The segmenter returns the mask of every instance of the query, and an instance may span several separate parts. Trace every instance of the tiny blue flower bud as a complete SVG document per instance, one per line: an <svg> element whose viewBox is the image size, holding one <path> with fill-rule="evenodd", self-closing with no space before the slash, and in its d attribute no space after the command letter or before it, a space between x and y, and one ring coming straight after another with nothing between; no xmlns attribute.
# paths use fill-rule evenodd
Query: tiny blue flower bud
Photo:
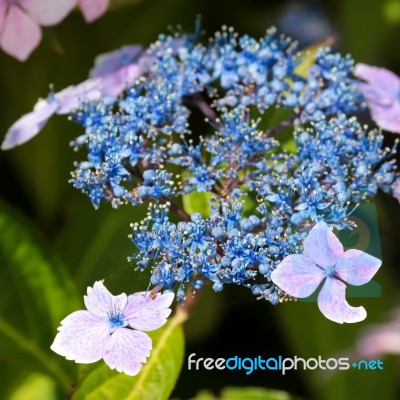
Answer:
<svg viewBox="0 0 400 400"><path fill-rule="evenodd" d="M219 292L223 290L223 284L219 282L215 282L217 283L214 283L212 287L215 292Z"/></svg>
<svg viewBox="0 0 400 400"><path fill-rule="evenodd" d="M213 227L211 232L213 237L217 239L222 239L220 238L224 237L224 232L222 228L218 227Z"/></svg>

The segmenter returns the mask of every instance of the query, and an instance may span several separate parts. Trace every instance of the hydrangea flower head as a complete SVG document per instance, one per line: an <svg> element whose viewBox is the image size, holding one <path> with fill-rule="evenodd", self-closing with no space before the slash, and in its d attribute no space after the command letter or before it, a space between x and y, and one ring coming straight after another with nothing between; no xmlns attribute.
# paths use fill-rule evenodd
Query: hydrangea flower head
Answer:
<svg viewBox="0 0 400 400"><path fill-rule="evenodd" d="M365 83L360 84L360 89L364 96L368 102L372 117L379 127L391 132L400 133L400 77L395 74L391 71L384 68L371 66L364 64L357 64L354 70L354 75L366 81Z"/></svg>
<svg viewBox="0 0 400 400"><path fill-rule="evenodd" d="M359 322L365 319L367 314L363 306L353 307L348 304L345 297L346 283L357 286L362 285L370 281L381 265L380 260L362 251L354 249L344 251L342 244L325 222L319 222L312 229L304 241L305 255L299 254L292 254L284 258L283 260L271 274L271 278L275 284L290 295L299 298L305 298L313 294L323 280L326 280L318 296L318 306L321 312L329 319L338 323L352 323Z"/></svg>
<svg viewBox="0 0 400 400"><path fill-rule="evenodd" d="M110 368L132 376L137 374L149 355L152 348L152 342L149 336L142 331L153 331L164 325L171 311L169 307L173 301L174 293L151 295L145 292L139 292L128 296L124 293L114 296L106 289L102 282L96 281L93 287L88 287L87 294L84 299L87 310L76 311L68 316L62 321L57 335L51 347L53 351L65 357L78 363L91 363L103 359Z"/></svg>

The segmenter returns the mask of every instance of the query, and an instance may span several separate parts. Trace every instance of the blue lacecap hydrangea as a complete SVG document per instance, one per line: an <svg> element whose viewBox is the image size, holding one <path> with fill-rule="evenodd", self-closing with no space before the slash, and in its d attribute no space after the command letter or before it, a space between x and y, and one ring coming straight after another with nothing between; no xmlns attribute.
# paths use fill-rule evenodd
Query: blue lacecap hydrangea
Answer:
<svg viewBox="0 0 400 400"><path fill-rule="evenodd" d="M316 53L306 74L302 70L303 57L299 55L295 42L271 29L260 39L238 35L231 29L225 27L204 45L198 37L184 35L162 36L140 60L144 73L121 97L86 103L73 115L73 119L84 127L85 133L71 143L76 149L86 148L87 159L77 163L72 178L73 185L87 194L96 208L103 202L110 202L112 206L148 204L148 215L143 221L133 224L131 239L136 248L130 259L139 270L152 269L151 285L177 291L179 300L184 300L187 287L198 289L210 282L215 291L221 291L228 283L248 287L257 298L264 298L275 304L286 296L270 280L271 271L288 255L301 252L303 240L312 226L322 220L339 229L352 228L349 217L356 206L376 194L378 189L388 192L397 176L393 155L396 150L384 147L382 133L360 125L354 115L364 108L364 100L352 75L353 60L323 47ZM189 214L181 208L182 198L195 192L208 202L210 211L202 210ZM189 117L200 110L208 126L199 132ZM286 118L273 126L268 126L273 112ZM282 141L279 134L288 129L294 134Z"/></svg>

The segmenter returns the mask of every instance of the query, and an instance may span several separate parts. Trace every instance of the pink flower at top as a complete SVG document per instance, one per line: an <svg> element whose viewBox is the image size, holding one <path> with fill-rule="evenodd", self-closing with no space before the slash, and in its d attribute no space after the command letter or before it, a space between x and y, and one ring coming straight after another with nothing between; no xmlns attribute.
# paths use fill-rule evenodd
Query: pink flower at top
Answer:
<svg viewBox="0 0 400 400"><path fill-rule="evenodd" d="M68 87L59 92L51 94L47 99L38 100L32 111L24 115L15 122L9 129L1 146L1 150L7 150L26 142L38 134L45 125L51 116L55 114L67 114L72 112L79 107L82 101L86 101L99 99L103 96L118 96L142 74L142 68L139 64L139 59L143 51L142 47L137 45L124 46L122 49L101 55L96 58L95 65L90 74L90 78L75 86Z"/></svg>
<svg viewBox="0 0 400 400"><path fill-rule="evenodd" d="M95 20L104 14L109 4L109 0L77 0L85 20L85 21L89 23Z"/></svg>
<svg viewBox="0 0 400 400"><path fill-rule="evenodd" d="M7 53L24 62L41 41L41 32L40 25L49 26L59 23L71 10L74 7L76 0L0 0L0 47Z"/></svg>
<svg viewBox="0 0 400 400"><path fill-rule="evenodd" d="M158 329L165 324L167 318L171 312L170 306L174 297L173 293L159 294L152 296L145 292L135 293L129 296L123 293L115 297L106 289L102 282L97 281L92 288L88 286L87 295L84 300L87 310L77 311L69 315L62 321L57 335L51 347L53 351L65 357L78 363L92 363L103 359L110 368L132 376L137 374L149 355L152 348L152 342L150 337L142 331L152 331Z"/></svg>
<svg viewBox="0 0 400 400"><path fill-rule="evenodd" d="M5 52L21 61L25 61L40 42L42 35L40 26L50 26L58 24L78 3L86 21L91 22L103 14L107 8L109 0L0 0L0 46Z"/></svg>
<svg viewBox="0 0 400 400"><path fill-rule="evenodd" d="M376 67L363 64L356 64L354 72L355 76L367 82L360 84L360 89L365 98L367 99L372 118L380 128L391 132L400 133L400 77L391 71L384 68Z"/></svg>
<svg viewBox="0 0 400 400"><path fill-rule="evenodd" d="M367 314L363 306L353 307L348 304L345 297L346 283L358 286L369 282L382 264L380 260L362 251L354 249L344 251L342 244L325 222L320 222L313 227L304 241L304 248L305 254L293 254L286 257L282 261L271 274L272 281L281 289L290 295L297 298L305 298L314 293L322 281L325 281L318 296L318 307L325 317L337 323L352 323L359 322L365 319Z"/></svg>

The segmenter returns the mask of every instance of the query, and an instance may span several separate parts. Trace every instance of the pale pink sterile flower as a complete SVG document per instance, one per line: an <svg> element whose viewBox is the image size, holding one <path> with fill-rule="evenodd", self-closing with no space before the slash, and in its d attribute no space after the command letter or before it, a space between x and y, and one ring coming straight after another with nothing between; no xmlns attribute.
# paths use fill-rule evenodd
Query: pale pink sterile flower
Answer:
<svg viewBox="0 0 400 400"><path fill-rule="evenodd" d="M359 85L360 90L366 99L367 99L372 118L379 127L390 132L400 133L400 77L391 71L384 68L366 65L367 64L356 64L354 71L355 76L365 81Z"/></svg>
<svg viewBox="0 0 400 400"><path fill-rule="evenodd" d="M362 333L356 344L356 350L358 355L363 358L376 358L385 354L400 355L400 311L398 308L393 314L390 320L384 323L369 326Z"/></svg>
<svg viewBox="0 0 400 400"><path fill-rule="evenodd" d="M121 93L139 77L143 71L143 67L139 62L144 53L143 47L139 45L127 45L117 50L102 54L96 57L94 65L89 74L89 78L101 78L102 82L102 95L115 97Z"/></svg>
<svg viewBox="0 0 400 400"><path fill-rule="evenodd" d="M92 22L104 14L109 4L109 0L77 0L79 6L81 10L84 17L85 21L89 23Z"/></svg>
<svg viewBox="0 0 400 400"><path fill-rule="evenodd" d="M283 291L296 298L306 298L313 294L323 280L324 283L318 297L318 307L325 317L337 323L352 323L359 322L365 319L367 314L363 306L353 307L348 304L345 297L346 291L346 283L357 286L363 285L371 280L381 265L380 260L362 251L354 249L344 251L342 244L325 222L321 221L314 226L304 241L304 254L293 254L285 257L271 274L272 281Z"/></svg>
<svg viewBox="0 0 400 400"><path fill-rule="evenodd" d="M142 52L142 47L135 45L123 47L119 50L100 55L96 59L94 68L91 70L89 79L75 86L71 86L59 92L51 94L48 98L39 100L34 107L33 111L24 115L13 124L9 129L1 146L1 150L7 150L24 143L36 136L45 125L50 117L54 114L67 114L72 112L79 107L80 103L87 100L95 100L107 96L115 97L119 95L143 73L143 68L139 63Z"/></svg>
<svg viewBox="0 0 400 400"><path fill-rule="evenodd" d="M400 203L400 177L398 177L393 183L391 187L393 195Z"/></svg>
<svg viewBox="0 0 400 400"><path fill-rule="evenodd" d="M65 357L78 363L92 363L103 359L110 368L132 376L137 374L150 354L152 347L152 340L144 331L152 331L158 329L165 324L167 318L171 312L170 306L174 297L174 293L168 293L152 295L146 292L139 292L128 296L124 293L114 296L107 290L101 281L96 281L93 287L88 287L87 294L84 299L87 310L77 311L69 315L62 321L57 335L51 347L53 351Z"/></svg>
<svg viewBox="0 0 400 400"><path fill-rule="evenodd" d="M7 150L26 142L38 134L45 125L50 117L54 114L66 114L71 112L78 107L83 100L94 100L100 98L102 93L102 84L101 79L89 79L76 86L71 86L57 93L53 93L46 99L40 99L35 105L33 111L24 115L13 124L8 130L1 147L2 150Z"/></svg>
<svg viewBox="0 0 400 400"><path fill-rule="evenodd" d="M40 42L42 36L40 25L49 26L59 23L72 9L76 5L76 0L0 0L0 47L7 53L21 61L25 61Z"/></svg>

